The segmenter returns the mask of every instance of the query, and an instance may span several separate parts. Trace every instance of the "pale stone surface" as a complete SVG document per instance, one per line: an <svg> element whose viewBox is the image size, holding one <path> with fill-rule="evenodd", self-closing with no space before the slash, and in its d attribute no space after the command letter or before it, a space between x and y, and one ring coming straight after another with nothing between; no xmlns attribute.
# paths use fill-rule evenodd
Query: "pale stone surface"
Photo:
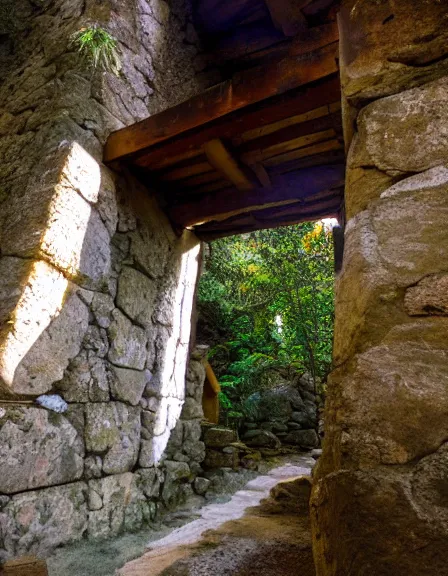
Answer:
<svg viewBox="0 0 448 576"><path fill-rule="evenodd" d="M138 370L143 370L145 366L147 337L143 329L134 325L126 316L116 309L113 313L113 321L108 331L111 345L108 357L111 362L120 367L131 368Z"/></svg>
<svg viewBox="0 0 448 576"><path fill-rule="evenodd" d="M71 361L62 379L54 385L61 393L66 401L71 402L101 402L108 401L110 397L109 389L114 378L108 363L104 360L95 356L89 355L87 351L83 350L78 356Z"/></svg>
<svg viewBox="0 0 448 576"><path fill-rule="evenodd" d="M87 485L81 482L54 487L43 490L29 492L12 497L5 510L11 522L9 526L13 530L9 537L14 539L13 552L15 556L20 556L26 553L44 557L54 548L82 538L87 528L87 508L85 498Z"/></svg>
<svg viewBox="0 0 448 576"><path fill-rule="evenodd" d="M186 420L197 418L203 418L203 413L202 404L198 402L193 398L190 397L185 400L182 410L182 414L181 417Z"/></svg>
<svg viewBox="0 0 448 576"><path fill-rule="evenodd" d="M151 380L152 376L149 371L139 371L123 368L113 367L115 378L112 383L111 387L111 391L114 398L121 401L126 402L134 406L138 405L141 398L147 382Z"/></svg>
<svg viewBox="0 0 448 576"><path fill-rule="evenodd" d="M118 535L122 531L131 531L142 527L142 523L150 521L150 508L143 495L137 488L136 475L129 473L125 473L97 480L89 480L89 501L92 506L88 521L88 533L90 537L99 538L104 538Z"/></svg>
<svg viewBox="0 0 448 576"><path fill-rule="evenodd" d="M88 309L76 294L76 287L72 285L57 271L46 263L41 261L21 261L7 258L0 261L0 266L4 274L0 275L2 287L3 304L0 313L5 322L0 333L1 348L0 363L1 377L5 391L11 391L23 394L42 394L50 390L53 382L61 378L69 360L79 352L88 321Z"/></svg>
<svg viewBox="0 0 448 576"><path fill-rule="evenodd" d="M118 474L132 469L136 462L138 457L140 434L140 409L136 407L130 407L118 402L87 404L86 409L86 418L85 439L87 451L103 455L103 472L107 474Z"/></svg>
<svg viewBox="0 0 448 576"><path fill-rule="evenodd" d="M408 322L408 316L398 302L402 299L401 290L417 283L426 276L437 274L445 270L448 259L448 231L445 225L448 217L448 171L443 168L434 168L424 173L412 176L384 191L380 200L368 211L362 212L350 220L346 228L343 272L336 281L336 328L334 344L334 359L337 366L346 359L360 343L365 346L370 342L379 342L392 326ZM419 222L414 226L410 226L409 222Z"/></svg>
<svg viewBox="0 0 448 576"><path fill-rule="evenodd" d="M3 228L3 246L4 254L25 257L43 258L65 273L72 280L88 287L100 287L110 272L110 258L109 235L96 210L72 188L59 184L42 190L36 185L23 196L19 196L11 203L5 217Z"/></svg>
<svg viewBox="0 0 448 576"><path fill-rule="evenodd" d="M0 444L3 448L0 452L0 468L5 472L0 475L0 492L7 493L15 493L31 489L70 482L79 479L83 473L83 463L84 449L82 437L65 416L51 413L45 410L36 408L24 408L16 407L5 410L4 416L0 418Z"/></svg>
<svg viewBox="0 0 448 576"><path fill-rule="evenodd" d="M132 268L125 266L122 271L118 281L117 306L129 317L139 325L149 329L152 325L152 316L154 308L154 301L156 296L157 284L152 280L140 272Z"/></svg>
<svg viewBox="0 0 448 576"><path fill-rule="evenodd" d="M448 78L443 78L426 85L378 100L365 107L359 115L357 122L360 139L364 144L374 166L383 171L393 175L410 172L421 172L448 162L448 154L447 145L448 131L446 127L448 120Z"/></svg>

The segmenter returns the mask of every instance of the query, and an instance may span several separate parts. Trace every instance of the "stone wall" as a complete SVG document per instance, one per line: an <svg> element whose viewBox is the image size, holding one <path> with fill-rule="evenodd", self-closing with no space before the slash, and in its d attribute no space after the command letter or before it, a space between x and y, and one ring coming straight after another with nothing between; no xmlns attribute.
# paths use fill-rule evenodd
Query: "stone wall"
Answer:
<svg viewBox="0 0 448 576"><path fill-rule="evenodd" d="M412 0L374 2L345 0L341 14L341 56L347 142L350 146L347 170L345 251L343 268L337 280L334 360L336 368L329 379L324 450L317 468L312 500L315 561L318 576L448 574L446 551L448 547L447 469L448 447L448 326L446 293L448 262L448 10L445 2ZM351 126L351 118L357 118L354 132Z"/></svg>
<svg viewBox="0 0 448 576"><path fill-rule="evenodd" d="M200 394L201 374L188 387L187 400L185 381L195 286L198 274L200 244L191 232L176 236L153 195L126 173L114 173L101 164L102 147L109 133L185 99L209 85L215 78L204 70L207 64L193 29L188 3L181 0L80 0L6 1L0 7L0 268L0 399L20 402L0 407L0 558L31 552L44 555L50 547L88 536L107 536L139 527L155 518L158 506L176 501L174 485L193 481L193 469L202 455L197 433L201 411L193 396ZM105 26L119 41L122 64L121 76L88 68L68 42L72 33L89 24ZM33 406L33 399L45 393L59 393L68 404L68 411L61 415ZM186 423L178 453L165 452L172 431L182 414Z"/></svg>

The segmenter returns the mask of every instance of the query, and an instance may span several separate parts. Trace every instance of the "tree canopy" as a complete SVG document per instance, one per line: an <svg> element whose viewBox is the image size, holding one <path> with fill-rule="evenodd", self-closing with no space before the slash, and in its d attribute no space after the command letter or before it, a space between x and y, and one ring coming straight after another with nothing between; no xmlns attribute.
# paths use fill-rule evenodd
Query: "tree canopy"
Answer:
<svg viewBox="0 0 448 576"><path fill-rule="evenodd" d="M309 371L315 379L325 377L331 366L334 312L333 303L334 270L332 234L319 222L256 232L215 241L210 246L199 288L199 309L201 325L215 328L215 336L212 340L211 361L218 374L224 393L221 399L224 406L231 408L231 398L239 397L239 410L251 393L270 384L268 375L274 370L300 372Z"/></svg>

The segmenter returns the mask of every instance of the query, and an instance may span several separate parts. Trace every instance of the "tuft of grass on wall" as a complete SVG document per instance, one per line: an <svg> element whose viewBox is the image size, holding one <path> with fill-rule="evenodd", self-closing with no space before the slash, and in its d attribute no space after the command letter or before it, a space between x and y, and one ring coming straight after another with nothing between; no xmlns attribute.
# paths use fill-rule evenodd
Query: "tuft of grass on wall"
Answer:
<svg viewBox="0 0 448 576"><path fill-rule="evenodd" d="M104 71L110 72L118 76L121 69L121 62L117 40L106 30L97 25L85 27L77 31L71 36L70 45L76 48L84 60L94 69L100 69Z"/></svg>

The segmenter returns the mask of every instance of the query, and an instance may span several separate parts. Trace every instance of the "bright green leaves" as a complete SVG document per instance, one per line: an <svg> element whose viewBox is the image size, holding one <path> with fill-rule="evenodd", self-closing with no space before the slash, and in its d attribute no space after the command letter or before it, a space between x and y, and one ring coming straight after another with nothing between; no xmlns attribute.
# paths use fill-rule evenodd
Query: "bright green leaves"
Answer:
<svg viewBox="0 0 448 576"><path fill-rule="evenodd" d="M121 69L121 62L117 40L108 32L104 29L96 25L83 28L72 35L70 44L76 48L84 60L94 69L101 69L105 71L110 72L118 76Z"/></svg>

